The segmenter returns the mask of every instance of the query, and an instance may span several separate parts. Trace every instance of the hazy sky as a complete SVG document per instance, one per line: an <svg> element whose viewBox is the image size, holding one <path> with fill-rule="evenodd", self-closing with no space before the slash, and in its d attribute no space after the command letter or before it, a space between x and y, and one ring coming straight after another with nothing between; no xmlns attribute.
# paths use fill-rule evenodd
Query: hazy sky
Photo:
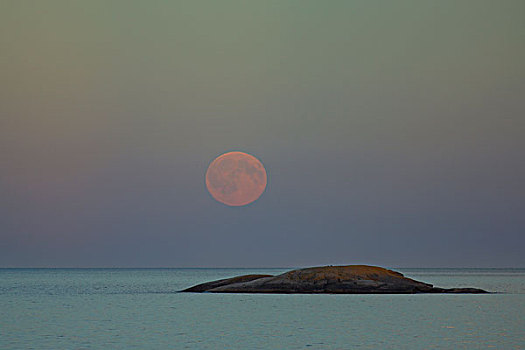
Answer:
<svg viewBox="0 0 525 350"><path fill-rule="evenodd" d="M37 1L1 0L0 5L0 266L247 267L297 266L362 263L394 267L525 267L525 1L512 1L282 1ZM268 188L259 200L245 207L228 207L213 200L205 188L204 177L208 164L219 154L237 149L257 156L268 171Z"/></svg>

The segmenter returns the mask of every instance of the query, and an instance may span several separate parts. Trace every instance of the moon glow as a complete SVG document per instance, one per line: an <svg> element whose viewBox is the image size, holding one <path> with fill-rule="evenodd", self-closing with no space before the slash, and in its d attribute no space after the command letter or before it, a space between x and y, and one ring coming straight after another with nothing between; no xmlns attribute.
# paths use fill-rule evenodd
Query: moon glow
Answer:
<svg viewBox="0 0 525 350"><path fill-rule="evenodd" d="M264 191L267 183L267 176L265 168L259 160L253 156L243 152L229 152L219 156L210 164L206 173L206 185L209 192L213 198L220 202L230 206L241 206L246 205L258 199Z"/></svg>

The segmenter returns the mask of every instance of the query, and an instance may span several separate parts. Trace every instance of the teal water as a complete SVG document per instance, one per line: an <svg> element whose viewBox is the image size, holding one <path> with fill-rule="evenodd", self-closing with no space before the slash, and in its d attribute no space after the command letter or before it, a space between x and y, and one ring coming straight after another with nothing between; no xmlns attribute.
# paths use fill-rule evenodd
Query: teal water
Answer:
<svg viewBox="0 0 525 350"><path fill-rule="evenodd" d="M289 269L0 269L0 349L373 349L525 349L525 269L395 269L410 277L444 287L467 286L482 288L499 293L486 295L261 295L235 294L188 294L175 292L197 283L249 273L280 273Z"/></svg>

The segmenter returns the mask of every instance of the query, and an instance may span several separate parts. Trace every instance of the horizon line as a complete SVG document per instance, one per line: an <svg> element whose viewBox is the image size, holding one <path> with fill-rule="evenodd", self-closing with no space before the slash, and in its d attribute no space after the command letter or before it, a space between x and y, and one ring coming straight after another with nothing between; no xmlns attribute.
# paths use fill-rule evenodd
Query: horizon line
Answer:
<svg viewBox="0 0 525 350"><path fill-rule="evenodd" d="M138 266L0 266L0 269L299 269L312 267L335 266L366 265L368 264L352 264L344 265L336 264L330 265L301 266L267 267L269 266L255 267L246 267L224 266L215 267L203 266L186 267L164 266L154 266L150 267ZM389 269L525 269L525 266L499 267L491 266L493 267L451 266L418 267L410 266L404 266L402 267L383 267ZM378 265L369 265L373 267Z"/></svg>

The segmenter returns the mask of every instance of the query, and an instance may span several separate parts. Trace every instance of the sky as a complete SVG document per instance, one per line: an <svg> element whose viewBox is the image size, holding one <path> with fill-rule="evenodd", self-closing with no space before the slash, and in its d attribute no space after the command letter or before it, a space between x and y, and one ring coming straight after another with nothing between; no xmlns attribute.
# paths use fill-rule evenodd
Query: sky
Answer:
<svg viewBox="0 0 525 350"><path fill-rule="evenodd" d="M30 1L6 0L0 1L0 267L294 267L333 264L367 264L391 267L525 267L525 2L521 0L365 1L105 1ZM205 172L212 159L227 151L243 151L260 158L268 174L268 187L258 200L244 207L229 207L214 200L205 188Z"/></svg>

